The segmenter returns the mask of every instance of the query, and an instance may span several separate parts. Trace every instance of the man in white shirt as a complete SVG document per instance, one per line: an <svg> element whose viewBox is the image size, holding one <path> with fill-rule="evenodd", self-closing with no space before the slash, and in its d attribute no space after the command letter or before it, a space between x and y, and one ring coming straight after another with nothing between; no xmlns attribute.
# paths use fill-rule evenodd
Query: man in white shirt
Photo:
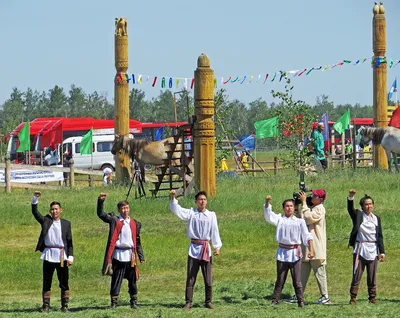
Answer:
<svg viewBox="0 0 400 318"><path fill-rule="evenodd" d="M129 216L130 210L129 203L125 200L118 202L117 207L120 215L115 217L114 213L104 213L104 202L107 196L107 193L100 193L97 204L97 214L100 219L109 225L109 233L103 267L102 274L112 276L110 292L111 302L111 308L116 308L121 287L124 278L128 280L128 284L130 297L130 304L132 309L138 309L137 300L138 289L137 288L137 280L139 279L138 264L138 257L142 265L145 261L140 237L141 223L135 220Z"/></svg>
<svg viewBox="0 0 400 318"><path fill-rule="evenodd" d="M267 222L276 226L276 241L280 244L276 253L277 267L277 277L272 302L273 306L279 304L281 295L286 279L289 270L290 270L299 308L304 307L304 303L303 290L301 282L301 262L302 254L301 243L309 247L308 258L312 260L314 253L312 243L313 238L311 234L308 230L305 221L294 216L294 199L286 199L282 204L284 215L274 213L270 204L272 198L268 195L266 198L264 208L264 216Z"/></svg>
<svg viewBox="0 0 400 318"><path fill-rule="evenodd" d="M328 294L326 268L326 258L327 254L326 249L326 212L323 203L326 198L326 192L322 189L312 189L311 208L307 204L307 197L304 192L300 192L299 197L303 207L294 214L298 217L304 219L310 232L313 236L313 244L314 258L311 260L307 258L308 250L304 245L302 249L303 255L301 270L301 277L303 292L305 291L311 270L313 270L320 292L320 297L316 303L319 304L332 304ZM295 295L289 299L283 301L293 303L298 302Z"/></svg>
<svg viewBox="0 0 400 318"><path fill-rule="evenodd" d="M106 167L103 171L103 184L104 186L108 185L112 183L112 177L113 171L110 167Z"/></svg>
<svg viewBox="0 0 400 318"><path fill-rule="evenodd" d="M195 202L198 209L186 209L181 207L175 197L176 195L175 190L171 190L170 195L171 200L170 205L170 210L180 219L188 223L187 228L187 237L192 240L189 247L188 256L187 277L185 298L186 302L184 309L189 311L192 307L192 303L194 287L199 269L201 266L205 284L205 308L214 309L212 302L212 254L209 242L211 239L214 250L213 254L216 256L220 254L220 250L222 246L222 242L220 238L216 214L206 209L207 201L207 197L206 192L202 191L198 192L195 197Z"/></svg>
<svg viewBox="0 0 400 318"><path fill-rule="evenodd" d="M38 210L38 201L41 194L39 191L35 191L31 201L32 213L36 220L40 223L42 228L37 245L36 250L42 252L41 258L43 261L43 285L42 289L43 303L42 310L47 313L50 308L51 287L53 275L56 269L61 291L61 311L68 312L70 292L69 289L69 275L68 266L72 265L74 259L71 226L69 221L60 218L62 212L61 203L54 201L50 203L50 215L43 216Z"/></svg>
<svg viewBox="0 0 400 318"><path fill-rule="evenodd" d="M381 221L380 217L372 213L374 209L374 201L371 196L366 195L359 201L362 211L354 208L354 196L357 190L351 189L347 201L348 213L352 220L353 226L348 245L353 247L353 275L350 290L350 305L356 305L356 299L358 292L360 282L365 268L367 268L367 282L369 298L369 303L374 304L380 303L376 299L376 277L378 258L382 263L385 259L385 253L382 230Z"/></svg>

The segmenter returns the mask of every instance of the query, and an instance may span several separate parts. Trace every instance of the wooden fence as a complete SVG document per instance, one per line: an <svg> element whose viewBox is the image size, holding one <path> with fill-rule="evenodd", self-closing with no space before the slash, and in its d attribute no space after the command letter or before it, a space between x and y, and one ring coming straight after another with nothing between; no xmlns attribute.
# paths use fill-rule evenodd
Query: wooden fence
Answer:
<svg viewBox="0 0 400 318"><path fill-rule="evenodd" d="M93 176L103 176L103 171L98 171L86 169L75 169L74 165L74 161L71 159L69 163L71 165L68 167L41 166L33 165L11 164L10 158L5 158L5 163L0 163L0 169L5 169L5 193L11 193L11 188L36 188L40 187L55 188L62 186L66 186L65 182L60 180L58 185L39 184L23 183L19 183L11 182L11 170L43 170L57 172L62 172L68 175L68 186L72 188L76 186L75 177L77 174L84 175L88 176L87 182L89 187L92 187L94 183L94 179Z"/></svg>

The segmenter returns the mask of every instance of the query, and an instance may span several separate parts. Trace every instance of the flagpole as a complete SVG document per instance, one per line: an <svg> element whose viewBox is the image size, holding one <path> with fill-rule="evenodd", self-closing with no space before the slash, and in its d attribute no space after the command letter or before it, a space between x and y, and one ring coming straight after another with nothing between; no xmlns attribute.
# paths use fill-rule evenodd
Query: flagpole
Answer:
<svg viewBox="0 0 400 318"><path fill-rule="evenodd" d="M397 77L396 75L395 81L396 81L395 96L396 101L395 104L396 108L398 105L398 99L397 84Z"/></svg>

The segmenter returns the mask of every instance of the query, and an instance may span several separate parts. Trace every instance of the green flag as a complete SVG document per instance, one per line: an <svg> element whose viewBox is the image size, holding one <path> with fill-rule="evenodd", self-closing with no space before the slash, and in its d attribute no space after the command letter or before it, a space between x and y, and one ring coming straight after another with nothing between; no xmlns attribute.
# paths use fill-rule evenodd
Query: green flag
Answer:
<svg viewBox="0 0 400 318"><path fill-rule="evenodd" d="M277 116L266 120L259 121L254 123L254 126L256 130L256 138L261 138L274 137L278 136L278 118Z"/></svg>
<svg viewBox="0 0 400 318"><path fill-rule="evenodd" d="M333 126L338 133L341 134L347 129L350 124L350 109L348 109L334 124Z"/></svg>
<svg viewBox="0 0 400 318"><path fill-rule="evenodd" d="M92 129L86 134L85 134L81 141L80 146L80 151L81 155L86 154L92 154L92 149L93 151L92 145L93 141L92 140L93 134L93 130Z"/></svg>
<svg viewBox="0 0 400 318"><path fill-rule="evenodd" d="M24 126L20 131L18 135L19 141L20 141L20 145L18 149L17 148L17 152L29 151L30 149L30 123L31 122L27 121Z"/></svg>

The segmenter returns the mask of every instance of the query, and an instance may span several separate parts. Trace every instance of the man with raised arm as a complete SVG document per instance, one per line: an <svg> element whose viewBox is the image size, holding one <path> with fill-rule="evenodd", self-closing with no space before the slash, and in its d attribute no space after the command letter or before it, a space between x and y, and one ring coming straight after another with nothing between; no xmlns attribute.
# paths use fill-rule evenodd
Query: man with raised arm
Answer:
<svg viewBox="0 0 400 318"><path fill-rule="evenodd" d="M49 312L50 306L51 289L53 274L56 269L59 282L59 286L61 290L61 309L64 313L69 311L68 306L70 294L69 287L69 275L68 266L72 265L74 259L72 238L71 223L65 219L61 219L62 208L60 203L55 201L50 203L50 215L43 216L38 210L38 202L41 195L40 191L35 191L31 201L32 213L35 218L41 225L41 232L36 249L42 252L41 258L43 261L43 282L42 293L43 299L42 312Z"/></svg>
<svg viewBox="0 0 400 318"><path fill-rule="evenodd" d="M311 208L307 204L307 198L306 193L302 192L299 193L299 198L302 203L302 208L294 212L296 216L304 219L310 232L313 236L313 241L314 259L307 258L308 250L305 246L302 247L303 255L301 271L301 280L303 289L303 293L305 291L311 270L312 269L318 285L321 297L315 302L318 304L332 304L328 294L326 268L327 250L326 246L327 241L326 236L326 211L323 204L326 198L326 193L324 189L312 189ZM298 301L295 295L284 301L287 302L294 303Z"/></svg>
<svg viewBox="0 0 400 318"><path fill-rule="evenodd" d="M356 305L356 299L358 292L360 282L365 268L367 268L367 283L369 298L369 303L374 304L380 303L376 299L376 277L378 258L382 263L385 259L385 253L382 230L381 221L380 217L373 213L374 207L374 200L369 195L364 195L359 202L362 211L354 208L354 197L356 190L350 188L347 202L348 212L352 220L353 226L348 245L353 247L353 273L350 291L350 305Z"/></svg>
<svg viewBox="0 0 400 318"><path fill-rule="evenodd" d="M205 284L205 307L211 309L215 308L212 303L212 254L209 241L211 240L214 248L213 254L216 256L220 254L222 243L220 238L216 214L206 209L207 201L207 194L203 191L198 192L195 196L196 209L191 208L187 209L181 207L175 197L176 195L175 190L171 190L170 195L170 210L179 218L187 223L187 237L192 241L189 247L188 256L186 290L185 298L186 302L184 309L189 311L192 307L192 303L194 287L199 269L201 266Z"/></svg>
<svg viewBox="0 0 400 318"><path fill-rule="evenodd" d="M97 214L100 219L109 225L109 233L102 273L106 275L112 276L110 292L111 302L111 308L116 308L121 287L124 278L128 280L128 285L130 297L130 304L132 309L138 309L137 300L138 289L137 288L137 281L139 277L137 257L142 265L145 262L140 237L141 224L129 216L130 212L130 204L125 200L119 201L117 205L119 216L115 216L113 212L109 213L104 213L104 202L107 196L107 193L100 193L97 204Z"/></svg>
<svg viewBox="0 0 400 318"><path fill-rule="evenodd" d="M301 243L309 247L308 258L311 259L314 257L314 253L312 243L313 238L308 230L304 220L293 216L295 200L291 199L284 200L282 204L284 215L273 213L270 202L272 198L268 195L265 200L264 211L264 216L267 222L276 226L276 240L279 245L276 255L277 265L277 279L275 285L274 293L272 301L272 305L278 305L288 272L290 270L299 308L304 308L304 303L303 290L301 282L301 262L302 254Z"/></svg>

